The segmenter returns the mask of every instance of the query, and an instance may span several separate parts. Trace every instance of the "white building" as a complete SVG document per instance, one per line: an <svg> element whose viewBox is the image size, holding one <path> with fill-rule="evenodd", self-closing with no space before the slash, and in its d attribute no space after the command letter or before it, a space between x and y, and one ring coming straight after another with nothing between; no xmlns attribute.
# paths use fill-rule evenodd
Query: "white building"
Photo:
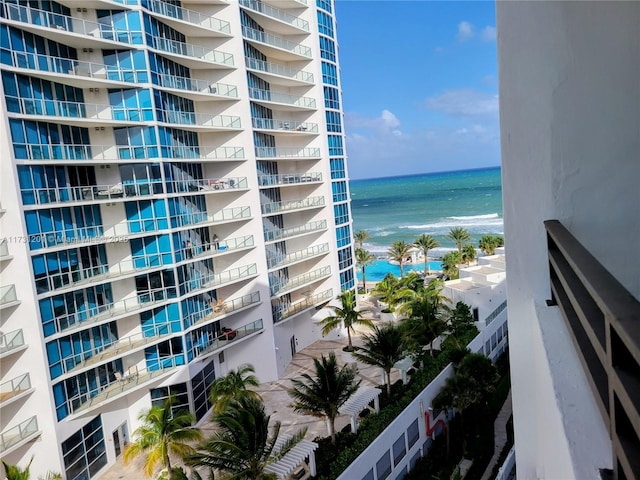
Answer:
<svg viewBox="0 0 640 480"><path fill-rule="evenodd" d="M244 363L252 363L261 381L276 379L299 349L321 337L315 321L326 316L320 309L341 290L354 287L354 266L334 10L332 0L59 0L2 0L0 7L0 188L1 338L0 455L7 463L25 465L33 455L32 475L51 470L63 472L68 480L95 478L122 453L123 444L138 425L138 413L172 394L201 419L210 406L206 391L214 378Z"/></svg>
<svg viewBox="0 0 640 480"><path fill-rule="evenodd" d="M640 477L640 262L635 251L640 239L640 3L636 2L497 2L497 17L505 239L508 250L507 269L510 345L517 475L519 479L576 479L611 478L600 470L613 470L612 478L627 479Z"/></svg>

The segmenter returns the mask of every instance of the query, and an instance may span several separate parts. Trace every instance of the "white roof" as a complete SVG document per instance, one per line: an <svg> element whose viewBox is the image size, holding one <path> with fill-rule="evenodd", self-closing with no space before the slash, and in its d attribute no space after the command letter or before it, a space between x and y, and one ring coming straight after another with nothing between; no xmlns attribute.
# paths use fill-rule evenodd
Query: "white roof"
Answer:
<svg viewBox="0 0 640 480"><path fill-rule="evenodd" d="M356 415L364 409L369 403L380 395L381 391L379 388L367 386L360 386L356 392L345 402L339 410L339 413L353 416Z"/></svg>
<svg viewBox="0 0 640 480"><path fill-rule="evenodd" d="M276 474L278 478L285 478L295 471L297 467L301 465L308 456L314 455L314 451L318 448L318 444L308 440L302 440L297 444L279 460L266 466L265 471ZM286 442L292 438L292 435L281 433L278 437L275 444L274 451L280 451Z"/></svg>

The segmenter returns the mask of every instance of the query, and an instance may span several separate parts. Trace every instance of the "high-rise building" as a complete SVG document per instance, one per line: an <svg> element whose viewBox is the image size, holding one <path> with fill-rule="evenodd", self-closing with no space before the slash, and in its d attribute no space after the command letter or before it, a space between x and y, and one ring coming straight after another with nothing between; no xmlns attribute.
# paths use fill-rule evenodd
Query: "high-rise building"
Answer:
<svg viewBox="0 0 640 480"><path fill-rule="evenodd" d="M640 237L640 2L554 2L497 2L497 17L505 239L507 250L507 280L511 369L517 479L640 478L640 257L635 253Z"/></svg>
<svg viewBox="0 0 640 480"><path fill-rule="evenodd" d="M33 455L32 472L61 471L69 480L95 478L118 457L137 425L140 412L175 394L177 408L189 408L200 420L211 406L206 391L213 380L239 365L251 363L261 381L277 379L297 350L321 337L316 321L326 315L321 308L342 289L354 288L354 266L334 4L330 0L4 0L0 4L0 138L1 312L0 456L9 463L25 465Z"/></svg>

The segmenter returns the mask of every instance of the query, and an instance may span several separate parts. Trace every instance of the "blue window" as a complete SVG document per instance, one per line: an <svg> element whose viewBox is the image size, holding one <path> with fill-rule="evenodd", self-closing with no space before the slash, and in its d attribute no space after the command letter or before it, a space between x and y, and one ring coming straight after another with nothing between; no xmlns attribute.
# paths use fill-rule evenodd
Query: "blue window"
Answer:
<svg viewBox="0 0 640 480"><path fill-rule="evenodd" d="M152 99L151 98L151 91L147 89L121 89L119 90L109 90L109 101L112 108L113 116L115 120L144 121L150 121L154 119Z"/></svg>
<svg viewBox="0 0 640 480"><path fill-rule="evenodd" d="M338 181L336 182L332 182L333 201L334 203L348 201L347 186L346 182L342 181Z"/></svg>
<svg viewBox="0 0 640 480"><path fill-rule="evenodd" d="M344 156L343 140L343 136L333 135L328 135L328 139L329 155L332 156Z"/></svg>
<svg viewBox="0 0 640 480"><path fill-rule="evenodd" d="M204 196L200 195L201 196L188 196L169 199L169 211L171 218L171 226L175 228L176 227L199 223L205 221L207 216L206 202Z"/></svg>
<svg viewBox="0 0 640 480"><path fill-rule="evenodd" d="M330 37L334 37L333 22L333 18L329 15L321 11L318 11L317 14L319 33L326 35Z"/></svg>
<svg viewBox="0 0 640 480"><path fill-rule="evenodd" d="M29 245L32 250L101 236L103 231L99 205L88 205L84 206L46 209L40 209L36 211L25 211L24 214L29 236Z"/></svg>
<svg viewBox="0 0 640 480"><path fill-rule="evenodd" d="M338 86L338 79L337 68L335 65L322 61L322 75L323 83Z"/></svg>
<svg viewBox="0 0 640 480"><path fill-rule="evenodd" d="M89 138L88 129L58 124L15 119L10 119L10 127L14 152L16 159L42 160L46 159L63 160L79 160L91 158L91 148L89 144Z"/></svg>
<svg viewBox="0 0 640 480"><path fill-rule="evenodd" d="M177 304L172 304L154 309L150 311L140 313L141 327L143 336L148 337L163 335L170 333L180 332L181 326L179 310Z"/></svg>
<svg viewBox="0 0 640 480"><path fill-rule="evenodd" d="M185 364L183 350L183 346L181 338L174 338L148 348L144 349L145 355L146 365L149 370L153 371L161 369Z"/></svg>
<svg viewBox="0 0 640 480"><path fill-rule="evenodd" d="M336 62L335 44L333 40L322 36L320 36L320 45L321 57L324 59L329 60L333 62Z"/></svg>
<svg viewBox="0 0 640 480"><path fill-rule="evenodd" d="M355 283L353 272L353 269L350 269L340 273L341 290L348 290L354 287Z"/></svg>
<svg viewBox="0 0 640 480"><path fill-rule="evenodd" d="M328 86L324 86L324 91L325 107L338 110L340 109L340 99L339 90L336 88Z"/></svg>
<svg viewBox="0 0 640 480"><path fill-rule="evenodd" d="M316 0L316 3L317 7L322 9L330 13L332 13L332 4L331 0Z"/></svg>
<svg viewBox="0 0 640 480"><path fill-rule="evenodd" d="M220 322L214 322L208 324L189 333L186 339L188 360L190 361L205 351L210 346L216 342L221 333L221 329Z"/></svg>
<svg viewBox="0 0 640 480"><path fill-rule="evenodd" d="M161 127L158 129L161 148L161 154L163 158L187 158L200 159L200 152L197 133L171 128Z"/></svg>
<svg viewBox="0 0 640 480"><path fill-rule="evenodd" d="M38 294L65 287L82 280L107 273L108 268L105 245L92 245L91 246L32 256L32 262L34 273L36 289Z"/></svg>
<svg viewBox="0 0 640 480"><path fill-rule="evenodd" d="M339 269L343 270L353 265L352 252L350 247L339 250L338 249Z"/></svg>
<svg viewBox="0 0 640 480"><path fill-rule="evenodd" d="M187 49L186 39L185 35L152 17L145 13L144 16L145 31L147 43L150 47L161 50L165 50L173 53L187 55L190 53Z"/></svg>
<svg viewBox="0 0 640 480"><path fill-rule="evenodd" d="M131 249L133 265L135 269L142 268L156 267L164 265L168 265L172 263L172 248L169 235L163 235L159 236L152 236L136 239L132 239L129 241Z"/></svg>
<svg viewBox="0 0 640 480"><path fill-rule="evenodd" d="M100 26L100 33L102 38L134 44L143 44L141 21L140 18L140 12L135 10L96 10L97 19Z"/></svg>
<svg viewBox="0 0 640 480"><path fill-rule="evenodd" d="M336 237L338 249L339 248L349 245L351 242L351 230L349 225L341 227L336 228Z"/></svg>
<svg viewBox="0 0 640 480"><path fill-rule="evenodd" d="M215 373L214 362L210 360L201 371L194 376L191 382L193 395L196 419L200 420L212 406L210 399L209 392L211 385L216 378Z"/></svg>
<svg viewBox="0 0 640 480"><path fill-rule="evenodd" d="M213 290L208 292L195 295L182 301L181 303L183 324L184 329L186 329L203 318L211 314L215 305L217 302L216 292Z"/></svg>
<svg viewBox="0 0 640 480"><path fill-rule="evenodd" d="M151 402L152 406L164 407L165 402L172 396L175 398L171 408L172 414L174 415L182 411L190 411L188 392L186 383L181 383L163 387L150 389Z"/></svg>
<svg viewBox="0 0 640 480"><path fill-rule="evenodd" d="M155 128L151 127L131 127L127 128L114 128L114 136L116 144L118 147L118 155L119 159L127 160L132 159L149 159L158 157L158 148Z"/></svg>
<svg viewBox="0 0 640 480"><path fill-rule="evenodd" d="M0 41L2 49L0 53L0 63L28 69L61 73L67 73L77 65L77 53L76 49L19 29L1 24L0 29Z"/></svg>
<svg viewBox="0 0 640 480"><path fill-rule="evenodd" d="M349 222L350 217L349 212L348 203L343 203L341 204L334 205L334 215L336 224L339 225Z"/></svg>
<svg viewBox="0 0 640 480"><path fill-rule="evenodd" d="M65 468L65 478L77 480L90 479L102 468L107 464L107 457L101 418L99 415L63 442L61 446Z"/></svg>
<svg viewBox="0 0 640 480"><path fill-rule="evenodd" d="M346 176L345 167L345 163L344 158L330 158L331 179L336 179L345 178Z"/></svg>
<svg viewBox="0 0 640 480"><path fill-rule="evenodd" d="M136 290L138 297L138 301L142 303L164 300L176 297L175 278L173 270L166 270L140 275L135 277Z"/></svg>
<svg viewBox="0 0 640 480"><path fill-rule="evenodd" d="M167 123L186 124L194 124L196 121L194 103L192 100L181 97L162 91L154 90L154 94L158 121Z"/></svg>
<svg viewBox="0 0 640 480"><path fill-rule="evenodd" d="M166 216L166 208L164 200L160 199L154 200L146 200L125 202L125 209L129 231L133 233L148 232L160 230L168 228L168 222Z"/></svg>
<svg viewBox="0 0 640 480"><path fill-rule="evenodd" d="M106 66L107 78L111 80L135 83L147 83L149 77L147 69L147 62L145 52L141 50L102 50L103 62Z"/></svg>
<svg viewBox="0 0 640 480"><path fill-rule="evenodd" d="M334 111L326 111L326 115L327 129L328 132L338 132L336 133L342 132L342 124L341 113Z"/></svg>
<svg viewBox="0 0 640 480"><path fill-rule="evenodd" d="M174 88L192 90L191 76L189 68L183 65L179 64L159 55L150 52L149 57L150 66L152 74L152 82L157 85L164 86L170 88ZM164 6L169 4L162 3ZM154 5L159 3L157 1Z"/></svg>

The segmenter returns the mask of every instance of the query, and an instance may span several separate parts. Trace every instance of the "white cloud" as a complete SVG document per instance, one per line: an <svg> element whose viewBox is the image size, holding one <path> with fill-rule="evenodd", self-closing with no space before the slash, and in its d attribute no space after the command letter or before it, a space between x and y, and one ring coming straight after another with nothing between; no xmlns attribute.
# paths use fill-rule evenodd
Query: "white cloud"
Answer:
<svg viewBox="0 0 640 480"><path fill-rule="evenodd" d="M458 24L457 37L458 41L463 42L471 38L475 35L474 28L472 24L466 21L463 21Z"/></svg>
<svg viewBox="0 0 640 480"><path fill-rule="evenodd" d="M482 39L487 42L495 41L496 39L496 28L491 26L487 26L483 29L482 34Z"/></svg>
<svg viewBox="0 0 640 480"><path fill-rule="evenodd" d="M386 109L383 109L380 115L374 118L362 116L358 114L350 113L345 113L345 122L349 124L350 128L359 129L367 129L372 130L378 133L391 133L395 136L401 136L400 122L396 116L390 111Z"/></svg>
<svg viewBox="0 0 640 480"><path fill-rule="evenodd" d="M428 109L438 111L450 116L457 117L494 116L498 114L498 95L494 94L486 93L471 89L455 89L445 91L441 94L426 98L425 105Z"/></svg>

